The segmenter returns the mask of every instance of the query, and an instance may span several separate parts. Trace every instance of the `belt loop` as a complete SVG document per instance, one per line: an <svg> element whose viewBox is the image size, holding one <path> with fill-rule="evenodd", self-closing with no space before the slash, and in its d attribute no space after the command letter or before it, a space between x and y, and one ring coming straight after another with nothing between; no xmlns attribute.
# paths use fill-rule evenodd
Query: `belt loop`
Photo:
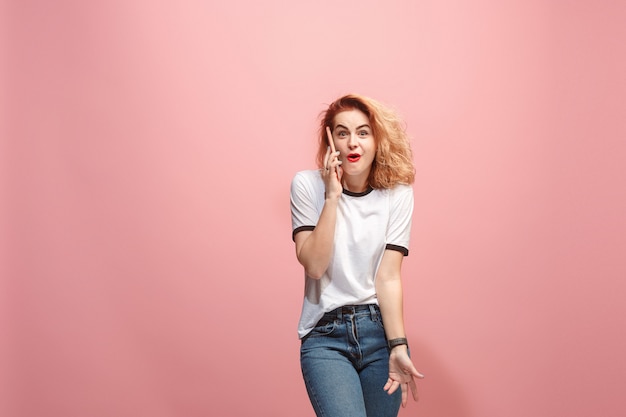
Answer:
<svg viewBox="0 0 626 417"><path fill-rule="evenodd" d="M338 320L341 321L342 319L342 312L343 308L341 307L340 307L336 309L337 313L337 315L336 315Z"/></svg>
<svg viewBox="0 0 626 417"><path fill-rule="evenodd" d="M374 304L369 304L369 308L371 316L372 321L377 321L379 320L377 311Z"/></svg>

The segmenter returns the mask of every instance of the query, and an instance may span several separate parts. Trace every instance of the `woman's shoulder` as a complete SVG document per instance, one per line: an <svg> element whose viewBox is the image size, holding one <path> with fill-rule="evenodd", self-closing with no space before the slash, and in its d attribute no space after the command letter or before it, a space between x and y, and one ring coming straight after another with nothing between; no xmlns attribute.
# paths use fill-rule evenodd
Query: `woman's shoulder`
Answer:
<svg viewBox="0 0 626 417"><path fill-rule="evenodd" d="M406 184L398 184L391 189L396 191L394 192L403 193L413 193L413 189L412 185Z"/></svg>
<svg viewBox="0 0 626 417"><path fill-rule="evenodd" d="M316 178L317 179L321 179L321 177L319 169L309 169L307 170L302 170L295 173L294 178L303 178L312 179Z"/></svg>
<svg viewBox="0 0 626 417"><path fill-rule="evenodd" d="M291 182L304 182L312 184L315 183L322 182L322 179L319 170L315 170L311 169L312 170L304 170L296 172Z"/></svg>
<svg viewBox="0 0 626 417"><path fill-rule="evenodd" d="M413 201L413 189L411 185L403 184L398 184L392 187L382 190L381 191L391 203L392 205L399 204L404 201Z"/></svg>
<svg viewBox="0 0 626 417"><path fill-rule="evenodd" d="M295 174L292 180L292 188L297 187L311 188L315 189L321 186L323 187L323 181L320 174L319 170L303 170L295 173Z"/></svg>
<svg viewBox="0 0 626 417"><path fill-rule="evenodd" d="M407 184L403 184L399 183L390 188L380 189L378 190L379 192L387 194L391 196L405 195L409 194L413 194L413 189L411 185Z"/></svg>

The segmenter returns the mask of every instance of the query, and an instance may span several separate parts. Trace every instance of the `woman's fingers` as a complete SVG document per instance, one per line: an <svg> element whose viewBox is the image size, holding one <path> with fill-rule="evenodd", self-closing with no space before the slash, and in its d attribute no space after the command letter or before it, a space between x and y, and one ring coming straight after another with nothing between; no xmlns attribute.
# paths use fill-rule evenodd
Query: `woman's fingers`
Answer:
<svg viewBox="0 0 626 417"><path fill-rule="evenodd" d="M416 401L418 401L418 394L417 387L414 381L412 381L408 383L409 387L410 387L413 398Z"/></svg>
<svg viewBox="0 0 626 417"><path fill-rule="evenodd" d="M407 388L406 384L401 384L401 401L402 407L406 407L408 397Z"/></svg>
<svg viewBox="0 0 626 417"><path fill-rule="evenodd" d="M332 152L329 146L327 150L326 154L324 158L324 165L323 169L331 171L337 168L343 162L338 158L339 154L340 153L336 151Z"/></svg>
<svg viewBox="0 0 626 417"><path fill-rule="evenodd" d="M383 388L389 395L393 394L401 384L393 379L389 378L387 382Z"/></svg>

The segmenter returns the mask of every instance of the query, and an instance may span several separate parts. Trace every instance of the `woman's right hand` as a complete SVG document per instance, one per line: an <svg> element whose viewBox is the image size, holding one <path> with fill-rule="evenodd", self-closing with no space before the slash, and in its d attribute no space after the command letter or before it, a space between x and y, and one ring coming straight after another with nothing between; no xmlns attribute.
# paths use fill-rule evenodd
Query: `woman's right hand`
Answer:
<svg viewBox="0 0 626 417"><path fill-rule="evenodd" d="M301 231L295 235L296 251L298 260L304 267L307 276L313 279L320 279L328 268L332 255L333 244L335 233L335 226L337 215L337 209L343 189L341 181L343 171L341 167L340 152L335 151L331 133L329 128L326 129L330 145L327 149L321 170L321 174L325 187L325 202L315 229L311 231L307 230Z"/></svg>

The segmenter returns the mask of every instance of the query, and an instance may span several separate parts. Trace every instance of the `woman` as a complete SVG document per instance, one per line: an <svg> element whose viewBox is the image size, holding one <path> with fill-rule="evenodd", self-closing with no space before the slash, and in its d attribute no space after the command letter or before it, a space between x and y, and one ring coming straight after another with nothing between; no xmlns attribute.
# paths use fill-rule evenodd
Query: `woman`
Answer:
<svg viewBox="0 0 626 417"><path fill-rule="evenodd" d="M333 102L322 115L317 160L320 170L301 171L295 175L291 187L291 205L293 236L298 261L303 265L305 273L305 293L298 331L301 342L301 366L308 394L317 415L335 417L378 417L397 416L400 404L406 405L409 388L417 401L415 378L423 378L410 360L403 319L401 265L403 257L408 255L413 199L411 184L415 178L409 141L399 119L394 112L374 100L356 95L347 95Z"/></svg>

